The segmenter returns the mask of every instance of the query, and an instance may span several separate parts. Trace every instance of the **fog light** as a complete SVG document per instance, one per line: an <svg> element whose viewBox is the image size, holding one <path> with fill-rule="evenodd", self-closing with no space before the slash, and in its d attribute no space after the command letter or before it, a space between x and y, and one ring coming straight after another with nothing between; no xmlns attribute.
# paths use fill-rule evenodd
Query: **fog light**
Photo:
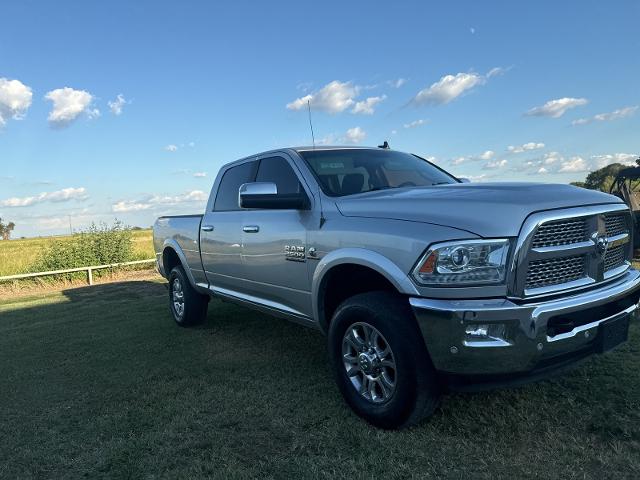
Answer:
<svg viewBox="0 0 640 480"><path fill-rule="evenodd" d="M480 324L478 325L470 325L466 327L465 333L469 339L478 340L486 340L497 339L504 340L505 328L504 324Z"/></svg>

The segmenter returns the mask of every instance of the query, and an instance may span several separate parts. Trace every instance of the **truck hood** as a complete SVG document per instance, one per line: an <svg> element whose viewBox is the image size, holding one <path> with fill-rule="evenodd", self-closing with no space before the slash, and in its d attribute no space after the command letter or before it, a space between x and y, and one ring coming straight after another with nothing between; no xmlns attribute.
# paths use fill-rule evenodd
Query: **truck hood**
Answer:
<svg viewBox="0 0 640 480"><path fill-rule="evenodd" d="M442 225L466 231L482 237L510 237L517 236L524 221L530 214L545 210L609 203L623 203L617 197L600 192L562 184L516 183L481 183L477 184L458 184L382 190L343 197L336 200L337 207L344 216L393 219Z"/></svg>

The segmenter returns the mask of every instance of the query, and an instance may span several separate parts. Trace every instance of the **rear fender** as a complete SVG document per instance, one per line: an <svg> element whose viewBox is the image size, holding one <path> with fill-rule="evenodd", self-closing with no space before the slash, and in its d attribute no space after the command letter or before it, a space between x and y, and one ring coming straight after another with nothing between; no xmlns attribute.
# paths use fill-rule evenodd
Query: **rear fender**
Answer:
<svg viewBox="0 0 640 480"><path fill-rule="evenodd" d="M185 255L182 249L175 239L169 238L164 241L163 246L163 258L164 256L164 252L167 248L171 248L177 255L180 262L192 286L196 289L198 289L195 279L190 269ZM165 272L167 278L171 272ZM164 257L163 260L164 263Z"/></svg>

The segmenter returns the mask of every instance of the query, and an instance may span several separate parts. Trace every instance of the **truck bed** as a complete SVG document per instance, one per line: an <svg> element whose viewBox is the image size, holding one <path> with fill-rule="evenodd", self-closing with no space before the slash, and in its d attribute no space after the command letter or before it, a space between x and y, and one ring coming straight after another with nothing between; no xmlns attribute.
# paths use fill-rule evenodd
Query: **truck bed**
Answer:
<svg viewBox="0 0 640 480"><path fill-rule="evenodd" d="M173 244L179 246L180 251L184 253L187 264L185 267L193 271L201 271L202 267L199 248L199 239L200 225L203 215L199 214L189 215L163 216L158 218L154 224L153 228L154 248L158 261L162 263L162 253L165 247L169 244Z"/></svg>

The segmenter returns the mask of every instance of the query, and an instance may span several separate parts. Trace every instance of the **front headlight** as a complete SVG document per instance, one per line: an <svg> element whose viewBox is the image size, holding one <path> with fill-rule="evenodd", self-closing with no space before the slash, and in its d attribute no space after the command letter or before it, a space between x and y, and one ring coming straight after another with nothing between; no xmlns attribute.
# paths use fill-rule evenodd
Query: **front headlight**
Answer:
<svg viewBox="0 0 640 480"><path fill-rule="evenodd" d="M496 240L478 240L456 241L437 244L432 245L414 268L413 277L420 284L438 286L456 286L486 284L498 284L504 282L509 246L509 241L504 239Z"/></svg>

